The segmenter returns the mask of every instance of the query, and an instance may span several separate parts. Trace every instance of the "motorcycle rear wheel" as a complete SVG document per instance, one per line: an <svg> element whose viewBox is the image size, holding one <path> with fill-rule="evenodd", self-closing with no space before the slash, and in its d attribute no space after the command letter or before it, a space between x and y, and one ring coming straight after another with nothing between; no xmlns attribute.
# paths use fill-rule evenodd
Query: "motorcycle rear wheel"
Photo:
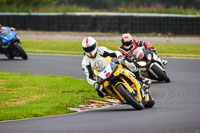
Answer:
<svg viewBox="0 0 200 133"><path fill-rule="evenodd" d="M9 60L13 60L14 58L14 56L12 55L5 55L7 56Z"/></svg>
<svg viewBox="0 0 200 133"><path fill-rule="evenodd" d="M144 105L145 108L152 108L154 106L155 102L153 99L150 99L147 104Z"/></svg>
<svg viewBox="0 0 200 133"><path fill-rule="evenodd" d="M14 58L14 54L13 56L12 51L9 51L9 53L4 53L5 56L8 57L9 60L13 60Z"/></svg>
<svg viewBox="0 0 200 133"><path fill-rule="evenodd" d="M153 65L151 69L156 73L159 78L159 80L164 81L168 83L170 82L170 80L166 73L161 70L157 65Z"/></svg>
<svg viewBox="0 0 200 133"><path fill-rule="evenodd" d="M134 96L131 94L130 93L130 92L126 90L124 86L122 84L118 84L116 87L116 89L126 101L126 102L132 106L137 110L142 110L144 107L142 103L136 100Z"/></svg>

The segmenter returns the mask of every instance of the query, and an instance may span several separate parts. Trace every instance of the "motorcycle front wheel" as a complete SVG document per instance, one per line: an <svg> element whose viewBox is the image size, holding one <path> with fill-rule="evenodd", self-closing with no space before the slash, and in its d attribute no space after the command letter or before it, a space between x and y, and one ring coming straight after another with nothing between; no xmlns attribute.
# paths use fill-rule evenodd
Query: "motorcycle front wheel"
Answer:
<svg viewBox="0 0 200 133"><path fill-rule="evenodd" d="M116 87L116 89L120 94L126 101L126 102L132 106L137 110L142 110L144 107L142 103L135 99L135 97L126 89L125 88L122 84L118 84Z"/></svg>
<svg viewBox="0 0 200 133"><path fill-rule="evenodd" d="M170 82L170 80L166 73L161 70L157 65L153 65L151 69L155 72L153 73L156 73L159 79L159 80L164 81L168 83Z"/></svg>
<svg viewBox="0 0 200 133"><path fill-rule="evenodd" d="M19 53L19 56L23 58L25 60L29 59L28 58L27 54L26 53L23 48L19 45L16 45L16 48Z"/></svg>

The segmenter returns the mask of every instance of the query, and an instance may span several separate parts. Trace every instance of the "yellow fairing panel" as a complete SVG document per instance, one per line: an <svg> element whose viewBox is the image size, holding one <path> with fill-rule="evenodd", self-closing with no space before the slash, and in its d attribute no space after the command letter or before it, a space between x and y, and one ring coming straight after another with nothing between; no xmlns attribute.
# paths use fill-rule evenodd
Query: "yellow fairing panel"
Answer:
<svg viewBox="0 0 200 133"><path fill-rule="evenodd" d="M117 69L114 74L115 77L122 73L123 70L123 66L120 64L119 64Z"/></svg>
<svg viewBox="0 0 200 133"><path fill-rule="evenodd" d="M122 95L118 96L117 95L119 94L115 95L110 89L107 89L107 92L113 96L117 99L121 101L121 102L125 100L123 97L119 97ZM111 86L116 93L118 92L112 84Z"/></svg>
<svg viewBox="0 0 200 133"><path fill-rule="evenodd" d="M125 76L130 79L133 83L131 87L135 90L137 91L137 96L140 101L142 101L141 91L140 93L141 86L139 82L134 78L136 77L133 77L131 73L127 70L125 70L124 73Z"/></svg>
<svg viewBox="0 0 200 133"><path fill-rule="evenodd" d="M121 95L116 89L115 86L120 83L124 84L122 82L118 82L114 87L112 84L113 89L119 97L121 101L124 101L125 100Z"/></svg>
<svg viewBox="0 0 200 133"><path fill-rule="evenodd" d="M133 91L133 90L127 82L121 77L121 78L123 82L122 84L126 87L129 92L132 93ZM117 82L117 84L118 84L118 83Z"/></svg>

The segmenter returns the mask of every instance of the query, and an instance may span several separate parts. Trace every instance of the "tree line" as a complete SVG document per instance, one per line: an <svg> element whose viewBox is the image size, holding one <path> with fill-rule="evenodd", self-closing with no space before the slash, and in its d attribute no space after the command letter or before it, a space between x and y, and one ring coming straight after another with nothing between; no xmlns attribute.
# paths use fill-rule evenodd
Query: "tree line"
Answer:
<svg viewBox="0 0 200 133"><path fill-rule="evenodd" d="M157 4L161 4L168 8L173 6L174 7L192 8L200 9L200 0L58 0L58 4L74 4L76 5L89 7L93 9L110 9L115 8L121 6L128 6L132 5L139 6L151 6Z"/></svg>
<svg viewBox="0 0 200 133"><path fill-rule="evenodd" d="M150 7L155 7L156 9L156 5L161 5L161 7L168 8L172 7L181 8L196 8L198 11L200 8L200 0L0 0L0 12L3 11L29 11L29 12L33 11L37 11L37 9L38 9L45 6L62 6L71 5L79 7L83 7L96 10L101 9L105 9L108 11L116 11L115 9L119 8L123 8L126 9L126 7L132 9L140 7L145 7L149 8Z"/></svg>

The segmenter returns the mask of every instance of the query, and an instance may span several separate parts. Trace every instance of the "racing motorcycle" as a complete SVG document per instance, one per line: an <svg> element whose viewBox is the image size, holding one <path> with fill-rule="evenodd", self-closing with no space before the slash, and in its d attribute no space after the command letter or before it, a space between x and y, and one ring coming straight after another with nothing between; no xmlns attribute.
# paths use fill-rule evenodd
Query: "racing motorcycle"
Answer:
<svg viewBox="0 0 200 133"><path fill-rule="evenodd" d="M17 33L14 31L7 27L6 26L6 30L4 34L0 34L0 39L2 40L1 42L0 49L0 53L4 54L6 56L10 59L14 59L14 57L20 57L25 60L29 59L28 58L28 57L26 53L23 48L22 49L21 43L18 37L17 38Z"/></svg>
<svg viewBox="0 0 200 133"><path fill-rule="evenodd" d="M112 62L110 62L100 71L94 70L94 74L96 75L97 82L103 86L105 92L109 95L117 99L123 103L129 104L137 110L141 110L144 108L150 108L154 106L155 102L150 93L148 88L145 92L145 90L141 85L137 79L136 81L135 75L127 69L121 64L117 64Z"/></svg>
<svg viewBox="0 0 200 133"><path fill-rule="evenodd" d="M167 75L166 71L164 67L164 65L161 60L158 56L153 50L145 49L145 47L144 46L136 48L132 54L133 55L132 59L134 60L135 65L136 63L136 67L140 69L143 76L151 79L160 81L164 81L168 83L170 82L170 78ZM129 59L132 57L128 57Z"/></svg>

